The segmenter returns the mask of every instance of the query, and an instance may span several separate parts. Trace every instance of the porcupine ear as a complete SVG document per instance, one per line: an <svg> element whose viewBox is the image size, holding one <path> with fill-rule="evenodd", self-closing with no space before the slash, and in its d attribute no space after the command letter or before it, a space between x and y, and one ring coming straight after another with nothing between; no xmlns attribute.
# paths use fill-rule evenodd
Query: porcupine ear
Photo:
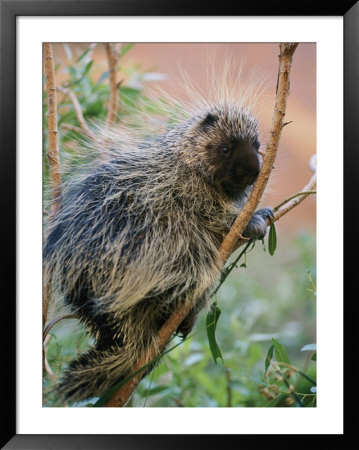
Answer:
<svg viewBox="0 0 359 450"><path fill-rule="evenodd" d="M204 130L208 130L209 129L218 121L218 117L211 113L208 113L206 117L201 121L200 125Z"/></svg>

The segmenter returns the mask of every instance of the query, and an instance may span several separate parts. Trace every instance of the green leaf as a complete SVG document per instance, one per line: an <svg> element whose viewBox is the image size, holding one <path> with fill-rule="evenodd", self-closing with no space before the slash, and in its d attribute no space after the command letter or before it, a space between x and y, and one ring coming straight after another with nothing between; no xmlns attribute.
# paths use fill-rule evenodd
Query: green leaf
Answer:
<svg viewBox="0 0 359 450"><path fill-rule="evenodd" d="M272 338L272 341L274 348L276 360L279 362L282 362L290 365L291 364L289 358L285 349L283 345L276 340L277 339Z"/></svg>
<svg viewBox="0 0 359 450"><path fill-rule="evenodd" d="M87 106L84 112L84 115L87 116L97 116L102 112L103 108L103 103L100 99L88 105Z"/></svg>
<svg viewBox="0 0 359 450"><path fill-rule="evenodd" d="M131 43L126 45L122 48L121 53L121 57L123 57L135 44L136 43Z"/></svg>
<svg viewBox="0 0 359 450"><path fill-rule="evenodd" d="M76 68L72 66L68 66L65 70L69 73L71 77L71 82L70 80L69 85L71 85L72 84L74 80L72 79L76 78L78 72Z"/></svg>
<svg viewBox="0 0 359 450"><path fill-rule="evenodd" d="M267 353L265 360L265 373L266 373L271 361L272 357L273 357L274 345L271 345Z"/></svg>
<svg viewBox="0 0 359 450"><path fill-rule="evenodd" d="M210 349L215 363L217 363L217 359L220 358L223 364L224 363L219 347L216 341L215 334L216 327L221 311L217 306L215 301L211 306L211 308L207 315L206 322L206 327L208 340Z"/></svg>
<svg viewBox="0 0 359 450"><path fill-rule="evenodd" d="M87 74L91 67L94 61L92 60L88 62L85 67L83 74L81 78L82 78Z"/></svg>
<svg viewBox="0 0 359 450"><path fill-rule="evenodd" d="M149 397L153 395L156 395L163 392L170 389L169 388L168 386L157 386L157 387L146 389L145 388L141 395L140 391L139 394L141 397Z"/></svg>
<svg viewBox="0 0 359 450"><path fill-rule="evenodd" d="M277 244L277 238L275 226L273 223L270 226L269 234L268 239L268 250L270 255L273 256L275 252Z"/></svg>
<svg viewBox="0 0 359 450"><path fill-rule="evenodd" d="M81 69L81 71L76 72L75 78L77 78L72 81L72 86L76 86L80 84L87 74L93 64L93 62L95 61L91 60L86 65L84 69Z"/></svg>
<svg viewBox="0 0 359 450"><path fill-rule="evenodd" d="M132 97L132 96L136 97L139 95L140 91L140 89L126 86L121 86L120 89L120 94L123 96L128 97Z"/></svg>
<svg viewBox="0 0 359 450"><path fill-rule="evenodd" d="M317 352L316 352L312 355L311 360L316 361L317 361Z"/></svg>
<svg viewBox="0 0 359 450"><path fill-rule="evenodd" d="M80 62L89 52L90 50L90 48L88 48L77 58L76 63Z"/></svg>
<svg viewBox="0 0 359 450"><path fill-rule="evenodd" d="M103 72L96 84L96 85L100 85L102 82L103 81L109 77L109 70L107 70Z"/></svg>

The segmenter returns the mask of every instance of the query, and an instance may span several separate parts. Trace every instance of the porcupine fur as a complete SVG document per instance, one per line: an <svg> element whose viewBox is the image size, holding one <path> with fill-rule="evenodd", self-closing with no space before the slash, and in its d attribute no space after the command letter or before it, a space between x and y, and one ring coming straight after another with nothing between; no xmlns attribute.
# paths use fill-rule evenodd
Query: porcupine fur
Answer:
<svg viewBox="0 0 359 450"><path fill-rule="evenodd" d="M44 280L50 283L52 296L63 297L64 302L78 316L95 340L95 344L70 362L58 385L58 390L68 400L79 400L102 395L115 383L130 373L135 363L152 345L156 345L156 335L160 327L174 311L179 303L190 303L194 308L176 332L186 336L192 328L198 313L208 302L208 291L218 277L222 267L218 252L222 240L246 201L260 169L258 126L256 119L245 105L245 96L233 99L233 91L224 92L210 102L199 96L186 110L186 119L180 118L176 125L162 133L124 128L123 122L118 129L102 129L99 140L90 144L103 153L106 146L106 158L98 158L64 185L61 211L49 221L44 241ZM271 208L264 208L253 215L243 234L260 240L266 232L266 218L272 215Z"/></svg>

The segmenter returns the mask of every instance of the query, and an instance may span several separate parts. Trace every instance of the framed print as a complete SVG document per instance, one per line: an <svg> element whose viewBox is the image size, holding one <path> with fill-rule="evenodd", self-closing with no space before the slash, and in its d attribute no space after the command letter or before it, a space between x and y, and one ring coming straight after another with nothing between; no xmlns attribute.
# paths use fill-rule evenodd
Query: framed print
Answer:
<svg viewBox="0 0 359 450"><path fill-rule="evenodd" d="M315 435L343 436L343 286L348 280L343 271L342 218L345 202L349 210L352 176L358 164L349 147L355 147L358 113L357 50L358 5L353 1L330 7L282 4L267 12L265 4L253 11L249 5L200 7L184 3L90 1L86 3L1 1L1 152L6 211L4 248L7 259L5 266L4 388L5 422L2 443L5 448L159 448L244 442L290 434L305 439Z"/></svg>

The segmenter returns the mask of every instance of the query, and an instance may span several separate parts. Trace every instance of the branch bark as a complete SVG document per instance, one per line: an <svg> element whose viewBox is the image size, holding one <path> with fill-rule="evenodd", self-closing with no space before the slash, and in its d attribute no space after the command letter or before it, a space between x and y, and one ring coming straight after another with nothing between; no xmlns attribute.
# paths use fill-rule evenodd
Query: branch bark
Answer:
<svg viewBox="0 0 359 450"><path fill-rule="evenodd" d="M59 156L58 134L57 119L57 100L55 78L55 73L52 46L50 43L44 43L44 62L46 79L47 93L47 116L46 114L48 125L48 156L50 167L50 171L52 195L52 203L50 212L50 216L55 214L61 209L61 187L62 183L61 176L61 170Z"/></svg>
<svg viewBox="0 0 359 450"><path fill-rule="evenodd" d="M109 69L110 95L106 125L108 127L114 124L116 119L117 112L118 106L118 93L117 72L118 54L116 50L115 44L111 43L106 43L105 47L108 59Z"/></svg>
<svg viewBox="0 0 359 450"><path fill-rule="evenodd" d="M44 43L44 67L46 79L47 93L47 114L46 114L48 125L48 151L47 155L49 159L52 202L49 215L52 216L60 210L61 206L62 183L61 176L61 169L59 157L58 135L57 120L57 100L55 78L55 72L52 45L49 43ZM43 293L43 327L45 326L47 315L49 300L49 286L45 286Z"/></svg>
<svg viewBox="0 0 359 450"><path fill-rule="evenodd" d="M55 70L52 47L51 43L44 43L43 49L44 63L44 67L46 79L47 93L47 114L46 114L48 125L48 157L50 168L51 191L52 201L49 215L50 217L60 212L62 200L62 184L61 169L59 155L57 116L57 99L55 77ZM42 308L43 330L46 324L50 295L50 287L48 283L43 287ZM43 368L44 370L46 360L43 348Z"/></svg>
<svg viewBox="0 0 359 450"><path fill-rule="evenodd" d="M232 228L223 241L219 251L222 260L224 264L235 248L243 230L249 221L260 201L272 170L279 142L282 129L285 125L283 121L285 114L290 84L290 74L292 57L298 45L297 43L280 43L279 67L277 83L275 107L272 122L272 126L266 152L264 156L261 171L255 184L251 195L235 222ZM162 327L158 333L156 346L152 348L144 355L140 359L131 372L132 373L136 372L149 362L160 353L168 341L189 312L192 307L187 305L178 308ZM121 407L125 405L137 387L143 376L143 371L135 375L130 381L125 384L106 402L105 406L110 407Z"/></svg>

